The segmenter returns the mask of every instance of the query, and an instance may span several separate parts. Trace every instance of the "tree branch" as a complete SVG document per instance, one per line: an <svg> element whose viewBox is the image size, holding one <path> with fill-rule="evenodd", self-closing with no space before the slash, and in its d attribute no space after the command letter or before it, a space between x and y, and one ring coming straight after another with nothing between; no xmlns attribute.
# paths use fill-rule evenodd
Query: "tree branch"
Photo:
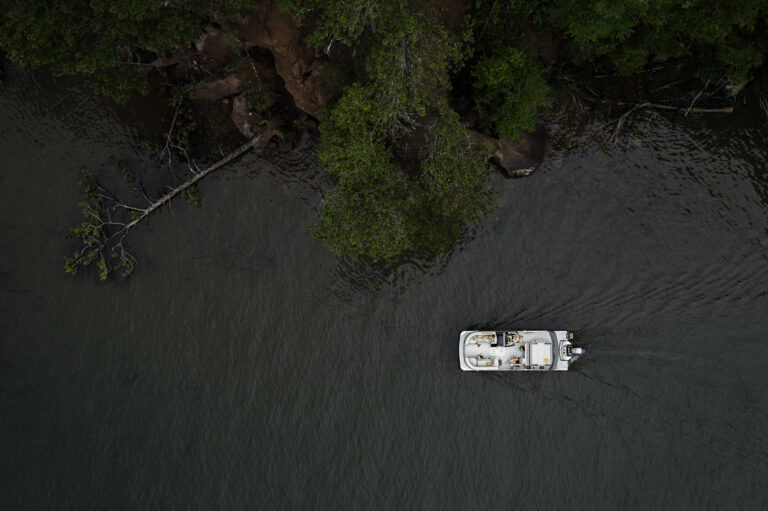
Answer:
<svg viewBox="0 0 768 511"><path fill-rule="evenodd" d="M146 218L153 212L190 187L202 179L243 154L261 142L261 136L257 135L252 139L204 170L194 175L189 179L180 185L172 189L155 201L148 207L144 209L142 214L130 222L125 226L124 231L128 230Z"/></svg>

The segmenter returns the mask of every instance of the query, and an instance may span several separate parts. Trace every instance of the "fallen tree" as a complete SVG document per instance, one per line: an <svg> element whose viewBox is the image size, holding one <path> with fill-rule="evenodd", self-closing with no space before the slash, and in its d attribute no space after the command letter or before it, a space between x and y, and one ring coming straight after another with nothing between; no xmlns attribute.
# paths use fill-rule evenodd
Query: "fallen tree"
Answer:
<svg viewBox="0 0 768 511"><path fill-rule="evenodd" d="M627 117L637 110L645 108L652 108L664 110L684 112L685 117L690 113L733 113L734 108L731 106L716 108L708 108L694 107L692 103L688 108L647 102L633 105L630 103L619 101L613 101L603 100L604 103L610 103L618 105L632 105L632 107L619 118L614 132L609 141L614 145L617 143L620 131Z"/></svg>
<svg viewBox="0 0 768 511"><path fill-rule="evenodd" d="M260 152L264 146L276 132L270 129L266 132L258 135L203 170L196 170L190 165L191 177L177 186L173 187L156 199L150 199L141 186L137 187L147 204L142 206L123 201L115 194L104 188L90 171L83 169L80 183L84 190L86 200L79 202L85 220L70 231L69 236L78 240L79 244L72 257L65 258L65 270L69 273L76 274L79 268L95 264L101 281L107 279L112 272L120 271L125 278L133 272L137 260L125 248L124 241L130 230L178 196L188 190L201 180L253 148Z"/></svg>

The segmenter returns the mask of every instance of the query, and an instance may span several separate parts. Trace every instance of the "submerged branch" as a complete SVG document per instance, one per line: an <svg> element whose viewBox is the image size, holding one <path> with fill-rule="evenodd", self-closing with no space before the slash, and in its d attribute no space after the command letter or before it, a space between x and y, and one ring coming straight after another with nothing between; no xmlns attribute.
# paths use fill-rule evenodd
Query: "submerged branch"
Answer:
<svg viewBox="0 0 768 511"><path fill-rule="evenodd" d="M621 101L601 100L602 103L609 103L624 106L631 106L637 108L645 107L671 111L675 111L695 113L733 113L735 107L731 106L714 108L696 107L679 107L668 105L647 102L641 104L633 103L629 103Z"/></svg>
<svg viewBox="0 0 768 511"><path fill-rule="evenodd" d="M137 186L143 198L149 204L145 207L133 206L123 201L97 183L93 175L84 168L81 183L85 192L85 200L81 204L85 221L71 230L70 235L80 240L80 245L71 258L65 258L65 270L69 273L76 273L79 268L95 263L101 280L106 280L112 271L122 269L123 276L128 276L135 266L136 260L124 247L123 242L131 228L148 218L151 214L167 204L172 204L172 199L190 189L201 180L215 171L223 167L252 148L263 148L262 141L270 139L272 135L280 134L269 128L264 134L258 135L203 170L194 171L191 177L176 187L171 187L157 199L153 200L146 194L142 186ZM120 212L125 221L113 221L111 212Z"/></svg>
<svg viewBox="0 0 768 511"><path fill-rule="evenodd" d="M646 107L672 111L678 111L683 112L686 117L690 112L699 113L733 113L733 107L709 108L693 107L693 105L701 93L700 91L689 107L685 108L647 102L639 104L634 104L618 101L601 100L604 103L610 103L620 105L631 105L631 108L620 117L618 121L614 132L609 140L614 146L618 141L619 133L625 121L633 112Z"/></svg>
<svg viewBox="0 0 768 511"><path fill-rule="evenodd" d="M171 139L174 127L179 111L181 105L180 101L176 106L176 107L170 126L167 136L165 145L162 150L160 158L162 158L165 153L169 148L171 143Z"/></svg>
<svg viewBox="0 0 768 511"><path fill-rule="evenodd" d="M649 105L649 103L644 103L642 104L636 105L621 116L618 121L615 131L610 140L613 145L617 144L619 134L622 126L628 116L635 111Z"/></svg>

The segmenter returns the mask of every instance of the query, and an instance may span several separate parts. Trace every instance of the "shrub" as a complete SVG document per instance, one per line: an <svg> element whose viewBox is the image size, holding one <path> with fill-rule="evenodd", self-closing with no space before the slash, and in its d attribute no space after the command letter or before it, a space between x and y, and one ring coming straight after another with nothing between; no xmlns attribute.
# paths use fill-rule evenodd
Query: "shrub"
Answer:
<svg viewBox="0 0 768 511"><path fill-rule="evenodd" d="M476 110L485 129L495 135L515 139L519 129L532 131L536 125L538 111L550 103L551 89L542 71L523 50L513 47L500 47L485 55L480 57L472 69L473 82L473 97Z"/></svg>

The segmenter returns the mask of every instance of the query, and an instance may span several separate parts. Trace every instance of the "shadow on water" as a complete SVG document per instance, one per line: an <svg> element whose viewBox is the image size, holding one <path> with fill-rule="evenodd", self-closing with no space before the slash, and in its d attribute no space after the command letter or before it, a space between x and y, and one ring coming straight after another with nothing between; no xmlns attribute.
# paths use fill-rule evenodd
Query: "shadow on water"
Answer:
<svg viewBox="0 0 768 511"><path fill-rule="evenodd" d="M393 262L373 262L364 258L339 257L334 269L335 279L329 290L332 299L325 305L332 310L349 310L353 317L363 317L370 312L370 307L384 299L393 304L398 304L412 283L440 275L448 265L449 256L435 256L429 259L410 258Z"/></svg>

